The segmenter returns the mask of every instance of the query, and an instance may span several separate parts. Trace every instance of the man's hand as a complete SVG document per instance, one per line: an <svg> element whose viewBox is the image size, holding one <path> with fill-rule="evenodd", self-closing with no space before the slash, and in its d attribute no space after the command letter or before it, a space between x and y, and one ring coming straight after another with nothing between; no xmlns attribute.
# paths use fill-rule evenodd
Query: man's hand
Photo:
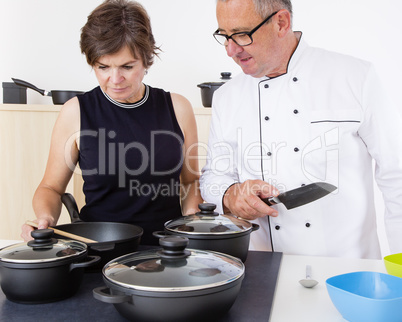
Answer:
<svg viewBox="0 0 402 322"><path fill-rule="evenodd" d="M273 196L277 196L279 192L276 188L261 180L248 180L242 183L235 184L228 188L223 198L224 212L228 211L233 214L244 219L251 220L269 215L274 217L278 215L277 211L269 206L260 199L263 198L268 198Z"/></svg>

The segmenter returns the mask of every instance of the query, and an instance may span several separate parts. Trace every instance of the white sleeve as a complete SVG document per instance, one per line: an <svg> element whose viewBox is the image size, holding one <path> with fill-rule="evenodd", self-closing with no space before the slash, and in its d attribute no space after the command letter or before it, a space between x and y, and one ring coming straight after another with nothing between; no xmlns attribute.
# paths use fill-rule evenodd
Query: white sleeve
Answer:
<svg viewBox="0 0 402 322"><path fill-rule="evenodd" d="M383 195L385 207L384 221L390 249L391 253L398 253L402 252L402 118L401 114L397 109L387 98L378 77L372 66L368 74L363 91L363 99L364 119L359 129L359 135L365 143L370 154L375 161L375 178L379 188Z"/></svg>
<svg viewBox="0 0 402 322"><path fill-rule="evenodd" d="M212 111L212 115L208 143L208 147L206 165L203 167L200 182L201 195L206 202L213 203L217 205L216 212L223 213L222 199L224 194L228 187L234 183L239 182L234 154L236 150L236 147L230 145L229 140L225 139L223 134L222 127L224 123L221 119L223 117L218 112L218 107L213 104Z"/></svg>

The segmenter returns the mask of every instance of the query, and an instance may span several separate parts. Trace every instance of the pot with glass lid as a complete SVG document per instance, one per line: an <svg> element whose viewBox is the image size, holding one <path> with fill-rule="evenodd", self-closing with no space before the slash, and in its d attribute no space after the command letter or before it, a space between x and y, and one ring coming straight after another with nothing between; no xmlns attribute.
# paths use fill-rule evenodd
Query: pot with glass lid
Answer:
<svg viewBox="0 0 402 322"><path fill-rule="evenodd" d="M88 252L86 244L81 242L70 240L65 240L52 238L53 230L49 229L39 229L31 232L31 236L35 239L26 243L15 244L4 248L0 250L0 282L2 290L8 299L15 302L29 304L47 303L61 300L70 297L76 293L81 283L85 268L94 265L100 260L100 256L87 256Z"/></svg>
<svg viewBox="0 0 402 322"><path fill-rule="evenodd" d="M162 248L128 254L107 263L102 270L103 277L106 287L102 286L93 290L94 297L100 301L113 304L119 313L126 318L133 321L164 321L215 321L227 313L235 301L241 287L245 271L244 264L238 259L229 255L216 252L210 252L201 250L187 249L188 239L184 237L174 236L160 238L160 244Z"/></svg>
<svg viewBox="0 0 402 322"><path fill-rule="evenodd" d="M214 211L217 205L210 203L199 204L200 211L193 215L183 216L169 221L165 223L164 232L154 232L154 236L161 238L167 235L175 235L189 238L189 248L205 250L210 250L225 253L238 258L245 262L247 258L250 239L250 234L259 229L259 225L237 217L231 214L219 214Z"/></svg>

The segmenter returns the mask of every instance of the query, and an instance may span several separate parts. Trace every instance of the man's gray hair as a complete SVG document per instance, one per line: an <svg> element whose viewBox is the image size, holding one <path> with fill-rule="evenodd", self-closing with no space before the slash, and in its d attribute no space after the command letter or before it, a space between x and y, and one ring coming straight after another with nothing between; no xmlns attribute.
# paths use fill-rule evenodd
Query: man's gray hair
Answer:
<svg viewBox="0 0 402 322"><path fill-rule="evenodd" d="M292 5L291 0L253 0L256 10L256 11L263 19L267 17L270 14L274 12L279 10L284 9L288 10L292 17L293 12L292 11Z"/></svg>
<svg viewBox="0 0 402 322"><path fill-rule="evenodd" d="M265 19L269 15L274 12L282 9L286 9L290 14L292 20L293 13L291 0L253 0L256 11L261 17L261 18ZM219 1L226 2L231 0L217 0Z"/></svg>

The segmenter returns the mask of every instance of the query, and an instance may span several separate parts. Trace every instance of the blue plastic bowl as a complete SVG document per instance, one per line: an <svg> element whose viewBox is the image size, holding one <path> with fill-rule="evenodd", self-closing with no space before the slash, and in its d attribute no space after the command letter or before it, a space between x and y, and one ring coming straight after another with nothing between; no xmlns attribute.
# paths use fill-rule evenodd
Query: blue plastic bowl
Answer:
<svg viewBox="0 0 402 322"><path fill-rule="evenodd" d="M356 272L339 275L327 279L326 284L329 295L334 305L344 318L349 321L354 322L360 321L365 322L387 322L402 321L402 278L382 273L365 271L367 272Z"/></svg>

